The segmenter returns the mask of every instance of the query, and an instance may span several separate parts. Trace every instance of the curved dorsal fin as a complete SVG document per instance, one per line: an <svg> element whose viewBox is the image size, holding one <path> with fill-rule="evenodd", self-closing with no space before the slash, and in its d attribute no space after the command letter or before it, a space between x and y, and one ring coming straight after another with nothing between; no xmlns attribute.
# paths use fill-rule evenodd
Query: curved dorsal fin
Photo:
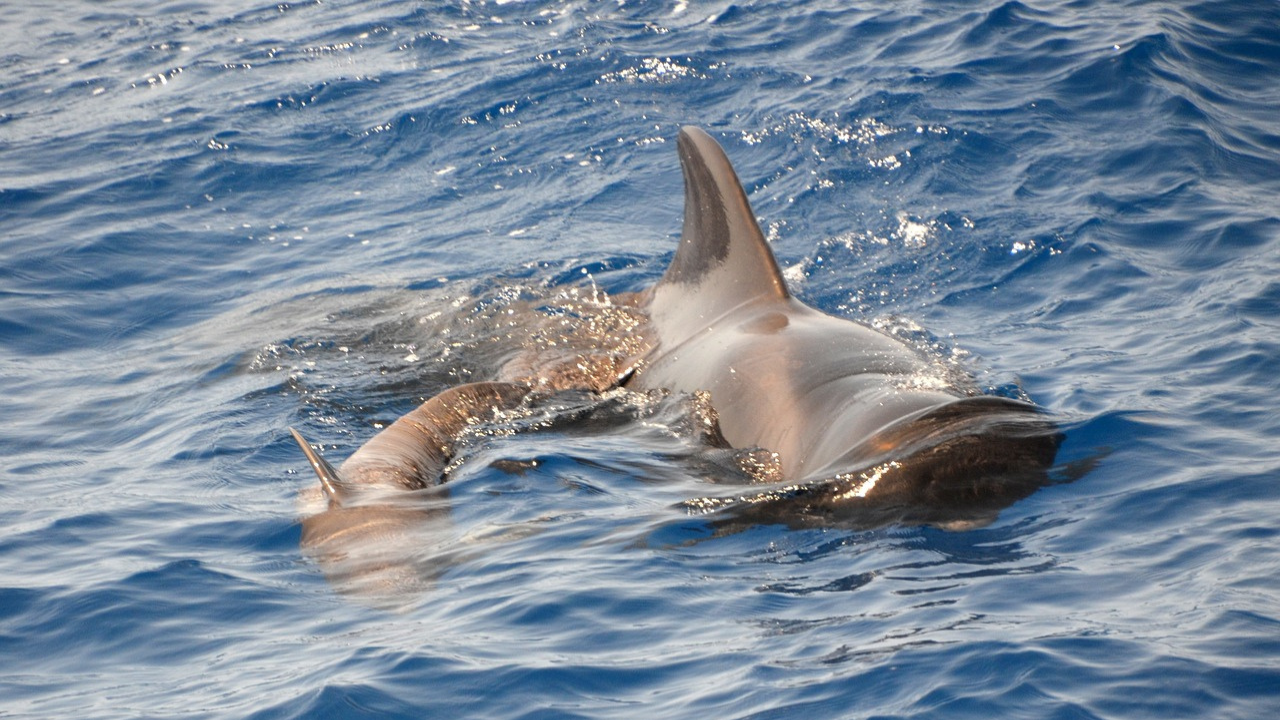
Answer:
<svg viewBox="0 0 1280 720"><path fill-rule="evenodd" d="M685 202L683 230L679 248L664 276L655 288L652 309L664 335L687 336L743 303L762 298L785 300L789 295L778 265L761 231L739 180L723 150L715 140L699 128L687 126L678 135L678 148L685 184ZM662 337L664 344L683 338Z"/></svg>
<svg viewBox="0 0 1280 720"><path fill-rule="evenodd" d="M340 503L347 491L337 471L331 464L318 454L298 431L290 427L289 431L304 453L320 481L325 495L331 502Z"/></svg>

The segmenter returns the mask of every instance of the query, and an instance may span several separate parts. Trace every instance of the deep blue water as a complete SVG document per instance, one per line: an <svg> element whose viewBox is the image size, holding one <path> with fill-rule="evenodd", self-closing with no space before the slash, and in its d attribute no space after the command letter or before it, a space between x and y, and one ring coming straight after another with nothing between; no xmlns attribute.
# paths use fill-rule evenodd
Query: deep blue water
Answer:
<svg viewBox="0 0 1280 720"><path fill-rule="evenodd" d="M10 6L0 27L0 453L0 715L7 717L1262 718L1280 708L1280 5L1260 2L707 3L83 2ZM419 598L392 611L337 594L299 547L298 494L315 481L285 428L295 425L340 460L385 423L446 386L490 373L494 348L520 332L500 322L512 298L590 288L638 290L660 277L679 233L682 195L673 139L681 124L701 124L726 146L797 295L826 311L889 328L958 361L991 392L1026 395L1059 415L1068 429L1059 472L1079 479L1045 487L982 528L791 529L770 524L715 538L672 505L700 488L698 449L680 439L678 406L602 423L601 432L524 433L483 444L456 478L443 548L462 548ZM522 474L493 471L492 459L539 460Z"/></svg>

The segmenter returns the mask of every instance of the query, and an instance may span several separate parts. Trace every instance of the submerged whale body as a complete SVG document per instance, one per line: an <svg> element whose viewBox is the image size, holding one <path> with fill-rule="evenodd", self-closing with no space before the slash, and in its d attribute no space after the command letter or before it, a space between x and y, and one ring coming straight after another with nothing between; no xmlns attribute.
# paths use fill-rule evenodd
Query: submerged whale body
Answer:
<svg viewBox="0 0 1280 720"><path fill-rule="evenodd" d="M628 302L644 320L626 343L603 333L578 346L571 357L547 358L534 351L492 381L463 385L440 393L378 434L335 469L294 433L320 479L327 509L303 520L303 544L322 560L352 559L352 543L397 542L430 510L409 510L396 498L442 484L455 440L466 427L517 407L538 393L571 388L599 392L616 387L708 394L718 425L715 435L727 445L771 458L773 484L749 484L735 495L689 500L688 509L717 513L718 522L848 523L866 525L897 521L963 524L989 521L997 511L1044 484L1061 438L1053 424L1035 405L1006 398L981 395L957 382L954 374L906 343L862 324L824 314L792 297L735 173L721 147L702 130L688 126L679 133L678 148L685 184L684 226L678 250L660 282ZM329 576L352 577L370 569L344 566Z"/></svg>

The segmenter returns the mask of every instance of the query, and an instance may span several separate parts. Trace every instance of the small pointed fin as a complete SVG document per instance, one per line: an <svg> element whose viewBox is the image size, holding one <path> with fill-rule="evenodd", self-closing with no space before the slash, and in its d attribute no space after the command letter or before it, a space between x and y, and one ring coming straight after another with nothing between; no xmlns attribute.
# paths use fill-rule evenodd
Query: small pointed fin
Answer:
<svg viewBox="0 0 1280 720"><path fill-rule="evenodd" d="M659 323L664 323L677 335L685 335L712 322L742 304L759 299L786 300L789 295L779 267L761 231L739 179L720 145L707 133L696 127L684 127L678 136L678 148L685 184L684 224L679 247L667 271L655 289L651 306ZM664 343L679 338L665 336Z"/></svg>
<svg viewBox="0 0 1280 720"><path fill-rule="evenodd" d="M360 486L370 484L414 490L440 484L457 440L466 427L476 422L493 419L495 413L516 407L530 391L529 385L507 382L477 382L448 389L428 400L384 429L352 454L342 466L348 484Z"/></svg>
<svg viewBox="0 0 1280 720"><path fill-rule="evenodd" d="M289 430L293 437L304 453L319 479L325 494L331 502L340 501L345 494L343 483L335 468L321 456L312 447L299 432L290 427Z"/></svg>

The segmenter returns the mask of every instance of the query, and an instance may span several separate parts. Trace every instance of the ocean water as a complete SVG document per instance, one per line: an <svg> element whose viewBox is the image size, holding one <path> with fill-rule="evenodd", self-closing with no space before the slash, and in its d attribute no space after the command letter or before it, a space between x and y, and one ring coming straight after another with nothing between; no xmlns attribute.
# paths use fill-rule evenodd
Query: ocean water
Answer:
<svg viewBox="0 0 1280 720"><path fill-rule="evenodd" d="M71 2L10 5L0 29L0 716L17 718L468 717L500 718L1267 718L1280 708L1280 5L1257 2L448 2ZM421 540L423 557L439 561L419 592L390 607L338 592L300 547L300 496L316 482L285 428L296 426L337 461L409 408L452 384L486 377L522 329L507 311L523 300L643 289L661 275L679 236L682 190L673 138L685 123L707 128L731 156L796 295L828 312L882 327L962 365L988 393L1028 396L1063 419L1057 482L1006 509L987 527L792 528L768 523L719 535L675 504L708 486L709 458L687 434L688 398L587 404L574 421L476 441L450 484L448 519Z"/></svg>

